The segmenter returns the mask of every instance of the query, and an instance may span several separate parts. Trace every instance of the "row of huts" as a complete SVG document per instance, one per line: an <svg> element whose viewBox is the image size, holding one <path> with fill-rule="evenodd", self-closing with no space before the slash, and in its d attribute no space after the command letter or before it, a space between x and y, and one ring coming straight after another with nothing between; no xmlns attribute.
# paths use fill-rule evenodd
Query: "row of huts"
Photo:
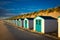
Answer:
<svg viewBox="0 0 60 40"><path fill-rule="evenodd" d="M12 20L13 23L20 27L22 27L26 29L35 30L33 31L38 32L45 33L54 32L58 30L58 37L60 37L60 24L59 26L60 22L60 17L58 17L58 22L57 19L50 16L38 16L34 18L26 18L22 19L24 18L16 19Z"/></svg>

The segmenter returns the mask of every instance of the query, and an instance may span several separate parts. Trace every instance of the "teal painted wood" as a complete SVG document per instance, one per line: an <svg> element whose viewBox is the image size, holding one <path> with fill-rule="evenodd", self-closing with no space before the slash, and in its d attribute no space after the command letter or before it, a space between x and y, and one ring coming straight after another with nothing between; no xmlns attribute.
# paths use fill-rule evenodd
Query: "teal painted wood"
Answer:
<svg viewBox="0 0 60 40"><path fill-rule="evenodd" d="M27 20L25 20L25 28L27 28Z"/></svg>
<svg viewBox="0 0 60 40"><path fill-rule="evenodd" d="M17 21L17 26L20 26L20 21Z"/></svg>
<svg viewBox="0 0 60 40"><path fill-rule="evenodd" d="M18 20L17 22L17 26L19 26Z"/></svg>
<svg viewBox="0 0 60 40"><path fill-rule="evenodd" d="M37 32L41 32L41 20L36 20L36 30Z"/></svg>

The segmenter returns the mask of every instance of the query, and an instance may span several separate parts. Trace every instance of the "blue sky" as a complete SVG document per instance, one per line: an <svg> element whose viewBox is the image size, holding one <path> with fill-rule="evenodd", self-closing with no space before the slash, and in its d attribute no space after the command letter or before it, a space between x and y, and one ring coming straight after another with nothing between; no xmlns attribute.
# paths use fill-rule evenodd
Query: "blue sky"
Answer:
<svg viewBox="0 0 60 40"><path fill-rule="evenodd" d="M60 0L0 0L0 16L12 16L21 14L25 13L32 12L42 9L55 8L53 7L60 6Z"/></svg>

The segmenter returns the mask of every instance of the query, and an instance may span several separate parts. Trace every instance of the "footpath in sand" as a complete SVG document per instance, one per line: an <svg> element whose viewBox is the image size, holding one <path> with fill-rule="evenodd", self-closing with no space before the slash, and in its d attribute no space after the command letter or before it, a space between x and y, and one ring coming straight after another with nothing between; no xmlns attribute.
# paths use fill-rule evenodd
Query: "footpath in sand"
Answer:
<svg viewBox="0 0 60 40"><path fill-rule="evenodd" d="M0 20L0 40L15 40L14 37L8 30L4 24L4 22Z"/></svg>

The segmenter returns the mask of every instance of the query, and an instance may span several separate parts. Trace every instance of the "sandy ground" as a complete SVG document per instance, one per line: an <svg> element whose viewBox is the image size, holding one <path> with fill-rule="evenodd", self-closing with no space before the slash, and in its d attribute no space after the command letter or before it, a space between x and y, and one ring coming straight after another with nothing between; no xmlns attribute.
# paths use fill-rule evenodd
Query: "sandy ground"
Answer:
<svg viewBox="0 0 60 40"><path fill-rule="evenodd" d="M0 21L0 40L57 40L53 38L46 37L43 35L38 35L30 32L19 30L18 28L14 28L16 27L9 24L5 23L7 22Z"/></svg>
<svg viewBox="0 0 60 40"><path fill-rule="evenodd" d="M0 40L15 40L13 35L10 33L4 24L4 22L2 21L0 21Z"/></svg>

